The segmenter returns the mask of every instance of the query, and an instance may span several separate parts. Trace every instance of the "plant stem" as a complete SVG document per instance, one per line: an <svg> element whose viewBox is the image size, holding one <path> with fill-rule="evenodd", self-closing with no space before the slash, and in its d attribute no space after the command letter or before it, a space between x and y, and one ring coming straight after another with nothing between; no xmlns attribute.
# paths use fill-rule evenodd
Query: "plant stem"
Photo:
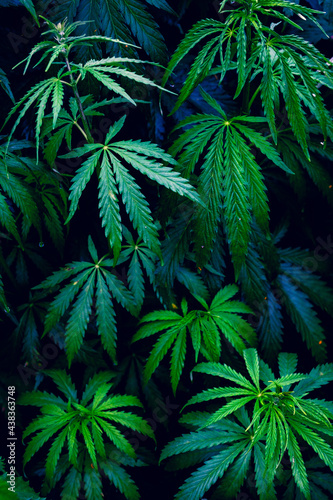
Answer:
<svg viewBox="0 0 333 500"><path fill-rule="evenodd" d="M94 141L92 137L86 116L85 116L80 97L78 91L77 87L77 83L74 78L71 72L71 69L68 57L68 55L67 54L65 59L67 68L70 74L71 85L72 85L74 95L77 102L85 133L88 143L94 143Z"/></svg>
<svg viewBox="0 0 333 500"><path fill-rule="evenodd" d="M248 76L245 84L242 103L242 108L243 112L248 113L250 108L250 76ZM246 32L247 50L247 54L252 53L250 52L251 44L251 27L249 23L246 26ZM252 100L251 103L252 105Z"/></svg>

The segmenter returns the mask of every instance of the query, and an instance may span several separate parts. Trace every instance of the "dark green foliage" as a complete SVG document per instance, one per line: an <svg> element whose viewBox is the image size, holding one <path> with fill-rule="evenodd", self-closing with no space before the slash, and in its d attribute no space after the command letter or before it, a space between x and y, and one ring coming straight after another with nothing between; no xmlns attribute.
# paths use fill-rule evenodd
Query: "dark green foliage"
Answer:
<svg viewBox="0 0 333 500"><path fill-rule="evenodd" d="M213 500L247 498L263 500L328 500L333 492L332 397L326 386L333 379L331 323L333 312L332 271L333 143L332 110L333 72L326 32L332 34L330 1L247 0L214 2L147 0L74 0L38 1L2 0L5 19L2 35L0 86L3 98L0 145L0 306L3 341L1 408L9 408L7 388L16 386L16 492L9 493L5 479L8 463L0 461L0 497L27 500L125 498L129 500L152 497L170 500ZM11 14L20 20L11 26ZM194 408L182 414L183 405ZM190 430L181 436L183 424Z"/></svg>

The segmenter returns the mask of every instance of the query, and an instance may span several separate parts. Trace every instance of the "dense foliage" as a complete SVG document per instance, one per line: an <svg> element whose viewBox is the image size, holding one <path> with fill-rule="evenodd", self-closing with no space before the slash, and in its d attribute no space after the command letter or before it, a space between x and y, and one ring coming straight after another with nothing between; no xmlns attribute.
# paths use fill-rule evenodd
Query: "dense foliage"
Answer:
<svg viewBox="0 0 333 500"><path fill-rule="evenodd" d="M332 253L333 68L330 56L333 8L330 1L248 0L214 2L149 0L1 0L3 46L1 52L2 132L0 146L0 324L3 335L0 396L8 434L16 438L15 473L9 476L9 450L4 440L0 455L0 498L86 500L155 498L185 500L257 498L261 500L326 499L333 495L333 402L329 390L333 377L331 325L333 313ZM15 475L15 487L10 489L7 478Z"/></svg>

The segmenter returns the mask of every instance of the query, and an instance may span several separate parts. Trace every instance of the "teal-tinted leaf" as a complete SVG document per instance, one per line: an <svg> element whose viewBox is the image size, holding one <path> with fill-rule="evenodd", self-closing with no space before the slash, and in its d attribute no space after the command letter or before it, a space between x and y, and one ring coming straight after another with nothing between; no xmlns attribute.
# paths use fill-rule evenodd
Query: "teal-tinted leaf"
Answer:
<svg viewBox="0 0 333 500"><path fill-rule="evenodd" d="M80 293L75 304L72 309L70 315L66 328L66 352L68 360L70 366L74 357L77 353L81 346L86 329L89 321L92 308L94 288L95 276L93 273L88 279L84 287Z"/></svg>

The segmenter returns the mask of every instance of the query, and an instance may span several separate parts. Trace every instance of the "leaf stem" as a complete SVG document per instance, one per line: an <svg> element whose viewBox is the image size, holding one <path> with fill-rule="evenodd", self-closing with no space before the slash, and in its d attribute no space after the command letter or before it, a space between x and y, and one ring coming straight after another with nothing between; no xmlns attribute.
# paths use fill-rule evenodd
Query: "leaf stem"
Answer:
<svg viewBox="0 0 333 500"><path fill-rule="evenodd" d="M249 110L250 110L253 103L256 97L260 90L260 86L258 86L256 90L253 94L251 100L249 102L248 106Z"/></svg>
<svg viewBox="0 0 333 500"><path fill-rule="evenodd" d="M86 140L89 142L88 139L87 135L83 128L76 122L78 121L75 121L74 124L80 131Z"/></svg>

